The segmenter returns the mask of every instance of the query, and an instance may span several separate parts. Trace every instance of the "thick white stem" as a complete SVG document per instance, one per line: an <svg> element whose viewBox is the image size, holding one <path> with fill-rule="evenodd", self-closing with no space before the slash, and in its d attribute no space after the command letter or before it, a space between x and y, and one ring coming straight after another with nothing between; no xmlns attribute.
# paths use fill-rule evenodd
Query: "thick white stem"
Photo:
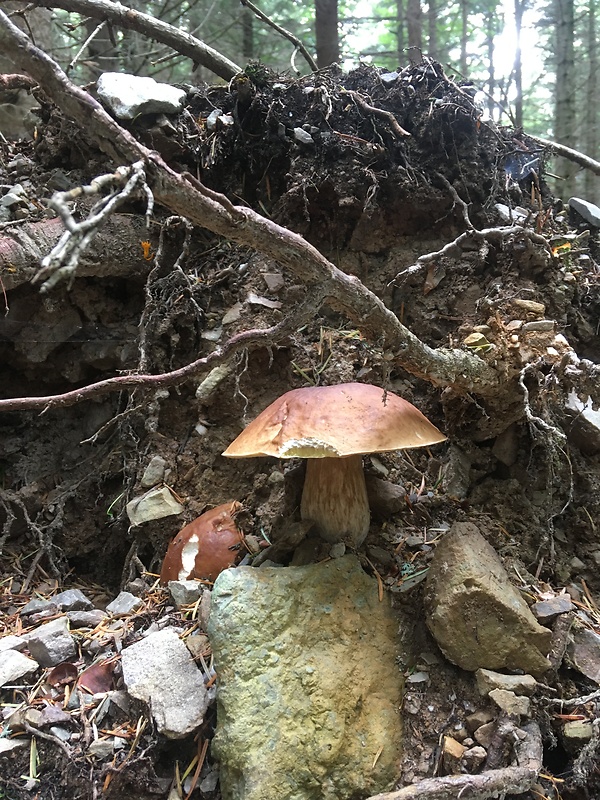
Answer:
<svg viewBox="0 0 600 800"><path fill-rule="evenodd" d="M365 539L369 529L370 515L361 455L354 455L341 458L319 458L307 459L307 469L301 504L301 518L312 520L316 523L323 538L330 542L344 542L352 547L358 547Z"/></svg>

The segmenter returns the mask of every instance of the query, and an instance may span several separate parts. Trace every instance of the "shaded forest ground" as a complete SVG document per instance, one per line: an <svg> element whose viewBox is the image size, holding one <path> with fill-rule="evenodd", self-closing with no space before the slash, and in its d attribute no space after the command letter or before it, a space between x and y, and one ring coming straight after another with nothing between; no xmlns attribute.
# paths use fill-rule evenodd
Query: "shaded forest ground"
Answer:
<svg viewBox="0 0 600 800"><path fill-rule="evenodd" d="M244 504L243 530L278 542L298 508L301 466L258 459L231 463L220 455L247 422L279 395L294 387L359 380L384 386L415 403L450 439L434 452L388 453L366 461L370 473L406 487L410 500L391 518L373 520L365 551L399 604L421 614L421 585L408 580L426 568L437 536L457 519L474 520L508 564L536 585L598 594L600 445L581 417L565 407L567 393L544 358L560 332L580 356L599 362L598 316L600 300L595 236L544 189L544 153L524 134L482 121L470 91L447 78L435 63L426 61L392 80L365 66L345 76L333 69L296 81L255 70L224 87L190 88L186 110L177 117L140 118L130 126L135 135L176 169L200 177L205 185L303 235L340 269L359 278L422 340L433 347L462 346L507 369L533 365L524 378L533 412L549 429L527 420L523 394L486 400L471 394L442 391L398 368L390 355L332 304L309 323L267 348L243 350L206 384L190 381L170 390L139 389L105 396L64 409L0 413L5 612L47 578L84 583L108 594L158 568L167 543L183 522L173 517L130 528L124 507L141 492L140 479L152 456L162 455L168 466L166 482L185 503L186 522L207 507L235 498ZM0 396L50 395L141 367L156 374L176 369L209 352L237 332L277 324L303 299L306 288L270 259L157 211L147 232L142 201L132 201L98 235L68 291L61 285L42 295L29 281L38 262L4 254L2 278L8 312L0 320ZM2 143L2 184L26 188L20 214L36 249L57 236L46 201L53 190L84 184L116 167L42 96L35 140L24 144ZM439 735L452 719L456 702L475 703L470 675L443 663L422 697L420 725L407 725L408 743L403 778L409 782L430 773ZM510 234L475 237L406 272L423 255L442 250L468 227L501 230L513 218L523 223ZM573 758L552 742L554 721L540 708L549 754L548 771L569 776ZM136 761L136 777L119 785L124 797L150 797L148 764ZM560 692L582 694L594 686L568 671L557 679ZM597 774L587 786L562 787L563 798L595 797L599 791ZM153 769L163 769L169 747L157 741L152 752ZM69 798L85 771L65 769L65 794ZM517 323L554 320L520 339ZM393 111L397 129L388 117L374 112L373 105ZM423 652L436 647L421 630ZM565 432L567 441L554 437L554 428Z"/></svg>

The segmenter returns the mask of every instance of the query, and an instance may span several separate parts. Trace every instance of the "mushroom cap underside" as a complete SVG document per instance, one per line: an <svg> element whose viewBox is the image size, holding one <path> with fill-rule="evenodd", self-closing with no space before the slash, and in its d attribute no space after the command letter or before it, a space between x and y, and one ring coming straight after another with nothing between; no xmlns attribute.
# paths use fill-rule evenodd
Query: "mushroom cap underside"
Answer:
<svg viewBox="0 0 600 800"><path fill-rule="evenodd" d="M349 383L330 386L301 388L289 391L272 403L251 422L224 452L224 456L238 458L264 455L285 458L299 457L306 458L340 457L426 446L444 441L446 437L411 403L392 393L374 385L357 383Z"/></svg>

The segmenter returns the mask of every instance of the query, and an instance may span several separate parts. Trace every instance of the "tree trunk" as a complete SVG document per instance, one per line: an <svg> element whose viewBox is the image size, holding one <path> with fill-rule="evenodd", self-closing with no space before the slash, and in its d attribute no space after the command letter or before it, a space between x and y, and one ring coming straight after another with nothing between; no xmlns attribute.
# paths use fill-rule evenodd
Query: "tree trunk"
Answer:
<svg viewBox="0 0 600 800"><path fill-rule="evenodd" d="M317 58L317 66L321 69L331 64L338 62L340 58L338 26L338 0L315 0L315 27Z"/></svg>
<svg viewBox="0 0 600 800"><path fill-rule="evenodd" d="M575 135L576 127L575 91L574 36L574 0L554 0L553 8L555 20L556 81L555 88L554 138L560 143L572 148L576 147ZM557 186L557 193L566 199L574 193L576 170L571 162L558 157L555 169L558 175L563 179Z"/></svg>
<svg viewBox="0 0 600 800"><path fill-rule="evenodd" d="M467 48L469 35L468 26L468 0L460 0L461 23L460 44L460 55L459 70L462 76L466 78L468 73Z"/></svg>
<svg viewBox="0 0 600 800"><path fill-rule="evenodd" d="M242 40L242 54L244 62L246 63L254 58L254 31L253 29L254 15L249 9L243 9L242 16L243 42Z"/></svg>
<svg viewBox="0 0 600 800"><path fill-rule="evenodd" d="M487 90L488 94L487 103L489 117L493 119L496 112L496 105L494 102L494 94L496 87L495 67L494 62L495 51L496 19L495 10L489 10L486 15L485 25L486 45L488 68Z"/></svg>
<svg viewBox="0 0 600 800"><path fill-rule="evenodd" d="M522 56L521 43L522 21L525 8L525 0L514 0L514 9L516 33L515 59L513 68L515 88L514 114L515 124L516 128L522 128L523 124L523 103L522 80Z"/></svg>
<svg viewBox="0 0 600 800"><path fill-rule="evenodd" d="M421 62L423 45L422 38L422 12L420 0L407 0L407 10L406 12L408 37L409 57L411 65Z"/></svg>
<svg viewBox="0 0 600 800"><path fill-rule="evenodd" d="M398 63L399 65L403 65L406 57L405 49L406 45L405 38L405 19L404 0L396 0L396 40Z"/></svg>
<svg viewBox="0 0 600 800"><path fill-rule="evenodd" d="M429 0L427 16L428 22L428 55L434 59L438 59L438 30L437 26L438 8L437 0Z"/></svg>
<svg viewBox="0 0 600 800"><path fill-rule="evenodd" d="M587 24L588 66L588 78L586 88L585 119L584 129L585 133L585 151L588 156L594 159L598 159L598 132L597 127L600 121L598 111L598 75L597 10L597 0L589 0ZM584 174L584 192L586 199L597 204L600 200L600 190L598 177L587 169Z"/></svg>

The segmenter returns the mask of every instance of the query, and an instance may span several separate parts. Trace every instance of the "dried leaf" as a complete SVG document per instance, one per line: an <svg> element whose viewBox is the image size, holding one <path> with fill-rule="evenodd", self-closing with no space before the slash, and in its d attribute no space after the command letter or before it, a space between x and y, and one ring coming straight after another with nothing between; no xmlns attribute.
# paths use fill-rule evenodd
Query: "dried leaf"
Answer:
<svg viewBox="0 0 600 800"><path fill-rule="evenodd" d="M423 291L425 295L426 295L438 286L445 276L446 274L445 266L433 263L429 265Z"/></svg>
<svg viewBox="0 0 600 800"><path fill-rule="evenodd" d="M78 673L77 667L73 664L69 662L62 662L53 668L49 673L46 680L50 685L55 686L66 685L76 680Z"/></svg>
<svg viewBox="0 0 600 800"><path fill-rule="evenodd" d="M80 675L77 686L92 694L107 692L112 689L113 681L113 674L115 666L115 661L107 661L94 664L83 671Z"/></svg>

